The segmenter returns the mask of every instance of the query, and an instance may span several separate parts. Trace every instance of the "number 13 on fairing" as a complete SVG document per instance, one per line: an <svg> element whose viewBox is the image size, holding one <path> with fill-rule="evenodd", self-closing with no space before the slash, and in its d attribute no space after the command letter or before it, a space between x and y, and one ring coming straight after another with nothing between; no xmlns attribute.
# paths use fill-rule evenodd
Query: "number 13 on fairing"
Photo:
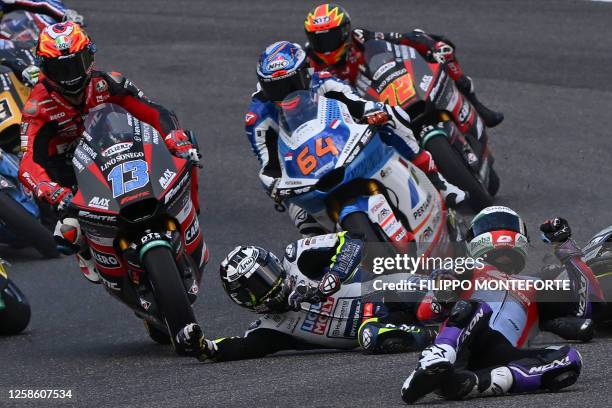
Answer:
<svg viewBox="0 0 612 408"><path fill-rule="evenodd" d="M113 196L115 198L131 191L144 187L149 182L148 165L146 161L139 159L122 163L114 167L108 174L107 179L111 184Z"/></svg>

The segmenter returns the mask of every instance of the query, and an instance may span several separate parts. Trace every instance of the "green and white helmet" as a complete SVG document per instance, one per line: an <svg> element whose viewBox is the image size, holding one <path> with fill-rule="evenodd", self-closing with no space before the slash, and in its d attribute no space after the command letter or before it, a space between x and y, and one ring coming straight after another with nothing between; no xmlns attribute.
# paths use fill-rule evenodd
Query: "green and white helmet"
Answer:
<svg viewBox="0 0 612 408"><path fill-rule="evenodd" d="M482 258L487 263L496 267L503 272L513 274L519 273L524 268L527 256L529 240L526 225L518 213L505 206L492 206L484 209L475 216L472 221L466 237L469 255L474 258Z"/></svg>

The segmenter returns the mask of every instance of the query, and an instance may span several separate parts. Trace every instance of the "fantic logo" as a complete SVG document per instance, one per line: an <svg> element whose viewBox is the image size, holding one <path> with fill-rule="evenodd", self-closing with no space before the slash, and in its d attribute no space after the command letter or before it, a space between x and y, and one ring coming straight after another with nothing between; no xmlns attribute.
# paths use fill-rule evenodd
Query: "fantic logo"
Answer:
<svg viewBox="0 0 612 408"><path fill-rule="evenodd" d="M555 360L552 362L548 364L540 366L530 368L529 373L530 374L534 374L543 373L551 369L559 367L563 367L569 365L570 361L569 356L567 356L560 360Z"/></svg>
<svg viewBox="0 0 612 408"><path fill-rule="evenodd" d="M118 143L109 147L103 151L102 152L102 156L105 157L109 157L122 152L130 149L133 143L129 142L124 142L122 143Z"/></svg>
<svg viewBox="0 0 612 408"><path fill-rule="evenodd" d="M109 207L109 203L110 199L106 198L102 198L95 196L89 201L88 205L93 208L106 209L106 211Z"/></svg>
<svg viewBox="0 0 612 408"><path fill-rule="evenodd" d="M322 303L316 304L311 306L307 314L301 327L301 330L313 333L319 335L324 335L328 324L333 306L335 302L334 298L330 296Z"/></svg>
<svg viewBox="0 0 612 408"><path fill-rule="evenodd" d="M194 242L199 235L200 231L199 222L197 215L194 219L194 220L188 229L186 230L185 235L185 241L186 245L189 245Z"/></svg>
<svg viewBox="0 0 612 408"><path fill-rule="evenodd" d="M121 265L118 260L114 255L100 252L92 250L92 255L95 261L100 265L106 268L117 268Z"/></svg>
<svg viewBox="0 0 612 408"><path fill-rule="evenodd" d="M175 178L176 174L176 173L168 169L166 169L163 174L161 178L158 180L160 185L163 189L165 189L170 185L171 181Z"/></svg>

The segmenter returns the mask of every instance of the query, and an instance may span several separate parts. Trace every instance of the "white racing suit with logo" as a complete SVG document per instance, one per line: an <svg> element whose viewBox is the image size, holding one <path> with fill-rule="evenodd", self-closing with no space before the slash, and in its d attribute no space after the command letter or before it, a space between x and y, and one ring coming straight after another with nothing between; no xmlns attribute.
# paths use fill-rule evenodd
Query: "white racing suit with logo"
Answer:
<svg viewBox="0 0 612 408"><path fill-rule="evenodd" d="M384 110L391 116L391 121L385 127L390 129L385 136L385 142L393 147L408 160L415 160L418 154L418 160L424 162L419 166L431 171L423 170L428 174L434 172L435 166L429 154L425 151L421 150L409 127L410 119L404 111L390 106L365 100L355 94L353 89L345 83L333 77L326 70L312 74L311 89L314 93L338 100L346 104L352 116L358 120L362 120L367 113ZM252 96L250 107L245 117L245 129L253 151L262 165L258 176L268 194L274 194L274 187L277 180L282 175L278 155L277 139L279 132L279 109L273 101L268 101L258 85L257 90ZM300 208L291 204L288 209L289 214L301 234L305 236L311 236L325 232L315 219ZM439 178L437 171L431 177Z"/></svg>
<svg viewBox="0 0 612 408"><path fill-rule="evenodd" d="M580 258L581 252L572 240L568 240L554 251L568 271L570 291L553 289L538 291L532 287L525 290L493 290L490 286L474 290L476 281L496 281L500 282L538 280L532 277L505 274L488 265L473 271L471 290L461 294L462 299L455 303L432 346L423 350L417 368L403 385L402 394L406 402L411 402L432 391L436 391L443 397L453 399L469 396L484 396L560 389L573 384L580 374L582 363L580 355L573 347L566 346L537 349L522 349L530 337L536 334L538 327L552 331L568 339L591 340L593 333L593 323L588 317L593 304L601 301L598 292L598 287L593 285L592 272ZM586 294L585 305L581 299Z"/></svg>
<svg viewBox="0 0 612 408"><path fill-rule="evenodd" d="M348 237L343 233L316 236L300 240L291 244L286 248L283 266L287 274L285 282L292 280L317 285L331 262L344 265L339 275L341 282L340 289L317 304L302 303L297 311L285 307L283 311L263 315L249 326L243 337L220 338L214 341L214 355L200 356L201 360L209 358L215 361L222 361L257 358L283 350L334 349L353 349L362 346L366 353L390 353L420 350L430 344L435 334L434 330L418 325L413 305L386 305L381 302L370 302L362 296L362 280L366 274L359 266L362 242ZM414 279L414 275L398 274L396 279Z"/></svg>

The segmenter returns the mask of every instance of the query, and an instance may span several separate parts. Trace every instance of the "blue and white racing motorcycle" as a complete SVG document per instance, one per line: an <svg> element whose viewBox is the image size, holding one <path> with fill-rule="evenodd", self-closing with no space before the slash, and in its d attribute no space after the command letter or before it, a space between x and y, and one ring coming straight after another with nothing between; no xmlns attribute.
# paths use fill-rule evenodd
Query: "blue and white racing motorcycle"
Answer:
<svg viewBox="0 0 612 408"><path fill-rule="evenodd" d="M346 105L336 100L314 95L308 91L296 91L288 96L281 104L280 126L278 149L282 175L276 187L278 200L288 204L295 204L308 212L328 231L344 230L364 236L367 242L388 242L393 252L415 252L408 250L410 244L416 244L416 254L437 254L445 247L445 243L455 239L457 232L454 218L445 207L443 199L424 173L399 155L397 151L381 140L380 133L383 129L356 123L351 116Z"/></svg>

